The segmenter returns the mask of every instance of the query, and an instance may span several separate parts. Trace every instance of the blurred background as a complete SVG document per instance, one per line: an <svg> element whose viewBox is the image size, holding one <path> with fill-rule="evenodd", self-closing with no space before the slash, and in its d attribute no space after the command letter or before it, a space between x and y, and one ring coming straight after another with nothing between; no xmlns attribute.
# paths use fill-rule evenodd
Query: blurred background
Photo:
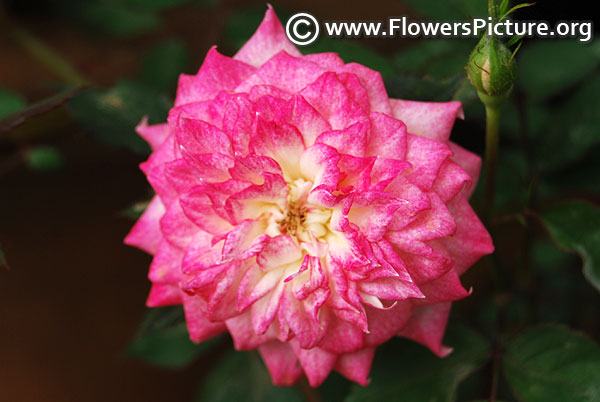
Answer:
<svg viewBox="0 0 600 402"><path fill-rule="evenodd" d="M147 157L148 148L132 131L144 114L153 122L163 121L171 104L179 73L195 73L210 46L216 43L223 54L232 55L256 29L266 9L265 1L231 0L0 0L0 252L10 269L0 269L0 401L193 401L214 357L231 346L225 341L206 351L185 343L185 328L173 327L148 339L139 323L148 317L144 305L149 286L146 276L151 257L121 242L152 193L137 165ZM600 168L595 152L600 149L600 42L581 45L575 40L526 39L518 54L519 80L510 102L504 109L498 206L500 214L493 231L512 235L498 250L516 292L497 294L491 302L484 296L495 280L484 262L464 277L465 286L476 285L473 296L457 304L452 317L475 323L483 331L493 331L497 304L505 307L508 329L539 321L562 321L597 337L600 333L598 293L581 278L581 259L561 251L543 236L539 223L523 224L527 211L546 208L558 199L574 197L599 202ZM483 109L464 80L463 67L477 40L455 39L398 39L320 40L305 51L337 51L347 61L358 61L382 72L391 97L427 100L464 100L466 120L456 124L452 139L481 155L483 151ZM415 19L462 20L485 14L486 0L371 1L271 0L282 22L295 11L307 11L321 20L380 20L405 14ZM542 0L516 14L521 20L599 20L594 2ZM156 351L154 343L170 337L183 340L176 351Z"/></svg>

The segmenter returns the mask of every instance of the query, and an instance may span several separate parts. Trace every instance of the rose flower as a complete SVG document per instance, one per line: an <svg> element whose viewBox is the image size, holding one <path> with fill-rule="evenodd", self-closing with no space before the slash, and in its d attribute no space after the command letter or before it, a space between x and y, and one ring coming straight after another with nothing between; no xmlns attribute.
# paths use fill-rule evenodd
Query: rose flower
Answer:
<svg viewBox="0 0 600 402"><path fill-rule="evenodd" d="M345 64L334 52L303 55L291 44L273 10L269 8L258 30L232 59L211 48L196 76L181 75L174 104L167 123L149 126L144 120L136 130L152 146L153 154L140 166L157 194L124 241L154 255L149 274L152 285L147 306L183 305L190 337L197 343L228 330L238 350L258 349L276 385L291 385L304 373L313 387L322 384L332 369L365 386L376 346L397 335L420 342L442 357L452 351L441 343L452 301L468 296L458 277L483 255L493 252L491 238L467 202L478 177L481 158L448 140L454 120L462 115L460 102L434 103L389 99L379 73L356 63Z"/></svg>

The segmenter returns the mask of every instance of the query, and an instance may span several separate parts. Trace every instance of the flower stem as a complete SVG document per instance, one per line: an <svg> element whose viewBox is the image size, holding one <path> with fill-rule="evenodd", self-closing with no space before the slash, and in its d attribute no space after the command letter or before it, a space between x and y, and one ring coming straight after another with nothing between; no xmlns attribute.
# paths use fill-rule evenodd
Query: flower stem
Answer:
<svg viewBox="0 0 600 402"><path fill-rule="evenodd" d="M492 219L495 195L497 166L499 142L500 106L494 106L486 105L486 138L485 161L485 214L489 222Z"/></svg>

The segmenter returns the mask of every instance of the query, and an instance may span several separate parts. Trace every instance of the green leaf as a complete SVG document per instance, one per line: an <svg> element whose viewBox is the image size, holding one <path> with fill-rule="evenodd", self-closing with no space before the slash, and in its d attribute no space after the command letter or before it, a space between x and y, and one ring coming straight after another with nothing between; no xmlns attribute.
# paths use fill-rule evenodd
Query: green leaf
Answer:
<svg viewBox="0 0 600 402"><path fill-rule="evenodd" d="M600 40L584 43L574 40L545 40L528 42L521 50L519 56L517 81L519 86L534 100L541 100L556 95L573 86L591 74L600 64Z"/></svg>
<svg viewBox="0 0 600 402"><path fill-rule="evenodd" d="M179 75L187 70L189 63L189 53L186 44L182 40L171 39L160 43L151 48L142 60L140 72L140 80L146 84L160 91L170 93L174 93Z"/></svg>
<svg viewBox="0 0 600 402"><path fill-rule="evenodd" d="M448 0L441 2L437 0L406 0L403 2L410 6L417 12L423 16L432 20L461 21L473 17L487 17L487 2L479 0Z"/></svg>
<svg viewBox="0 0 600 402"><path fill-rule="evenodd" d="M511 14L518 10L519 9L532 6L536 4L534 3L522 3L516 5L509 10L503 13L501 17L500 16L500 21L502 21Z"/></svg>
<svg viewBox="0 0 600 402"><path fill-rule="evenodd" d="M296 388L282 387L273 386L269 375L256 352L238 352L232 351L220 361L219 365L211 370L211 374L206 381L197 400L203 402L302 402L302 397Z"/></svg>
<svg viewBox="0 0 600 402"><path fill-rule="evenodd" d="M0 89L0 120L8 116L21 110L26 107L26 102L24 98L18 94L11 91L5 90Z"/></svg>
<svg viewBox="0 0 600 402"><path fill-rule="evenodd" d="M529 329L512 340L508 344L503 362L504 372L509 383L520 400L527 402L591 402L600 400L600 348L591 340L582 334L571 331L566 327L558 325L545 325Z"/></svg>
<svg viewBox="0 0 600 402"><path fill-rule="evenodd" d="M502 0L499 5L497 9L498 16L499 15L504 15L508 9L510 1L508 0Z"/></svg>
<svg viewBox="0 0 600 402"><path fill-rule="evenodd" d="M506 44L507 47L511 47L524 38L524 35L515 35L517 36L513 36ZM519 44L519 48L521 46L522 42L520 42Z"/></svg>
<svg viewBox="0 0 600 402"><path fill-rule="evenodd" d="M114 146L123 147L142 154L148 153L150 149L146 142L137 135L134 129L143 116L148 116L150 124L164 121L171 106L171 102L165 97L150 88L138 83L126 81L122 81L110 90L90 90L81 93L68 102L69 110L77 122L87 131L100 141Z"/></svg>
<svg viewBox="0 0 600 402"><path fill-rule="evenodd" d="M461 381L485 364L490 354L489 345L480 335L464 327L450 328L444 342L455 350L447 357L442 359L437 357L424 347L406 340L393 340L378 349L371 375L372 381L368 387L353 386L352 392L345 402L378 401L387 401L420 402L425 401L432 402L455 401L458 387Z"/></svg>
<svg viewBox="0 0 600 402"><path fill-rule="evenodd" d="M51 171L56 170L62 167L64 163L64 160L60 152L57 148L50 146L38 146L27 151L25 155L25 161L29 168L35 171Z"/></svg>
<svg viewBox="0 0 600 402"><path fill-rule="evenodd" d="M138 335L128 348L127 355L139 358L159 366L171 368L179 368L187 365L210 349L214 344L217 337L197 345L190 341L183 312L181 307L164 307L162 308L154 308L148 311L143 321Z"/></svg>
<svg viewBox="0 0 600 402"><path fill-rule="evenodd" d="M600 209L593 205L583 202L574 201L557 206L543 213L541 217L553 240L560 246L570 251L578 253L584 261L583 270L584 276L596 289L600 291Z"/></svg>

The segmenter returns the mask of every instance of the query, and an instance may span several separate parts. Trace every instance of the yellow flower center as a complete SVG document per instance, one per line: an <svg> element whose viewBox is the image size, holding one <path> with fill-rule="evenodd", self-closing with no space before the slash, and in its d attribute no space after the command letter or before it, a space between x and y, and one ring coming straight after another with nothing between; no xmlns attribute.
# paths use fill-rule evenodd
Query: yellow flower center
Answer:
<svg viewBox="0 0 600 402"><path fill-rule="evenodd" d="M299 230L303 229L303 226L306 220L306 207L302 206L299 206L292 202L290 202L287 212L286 216L282 220L278 221L281 233L292 236L295 236Z"/></svg>
<svg viewBox="0 0 600 402"><path fill-rule="evenodd" d="M290 236L297 239L299 243L311 243L315 240L323 240L330 230L329 226L332 213L330 209L309 203L307 199L313 185L312 182L300 178L288 182L288 197L286 205L283 210L279 208L271 214L267 230L267 234L273 236L281 234Z"/></svg>

